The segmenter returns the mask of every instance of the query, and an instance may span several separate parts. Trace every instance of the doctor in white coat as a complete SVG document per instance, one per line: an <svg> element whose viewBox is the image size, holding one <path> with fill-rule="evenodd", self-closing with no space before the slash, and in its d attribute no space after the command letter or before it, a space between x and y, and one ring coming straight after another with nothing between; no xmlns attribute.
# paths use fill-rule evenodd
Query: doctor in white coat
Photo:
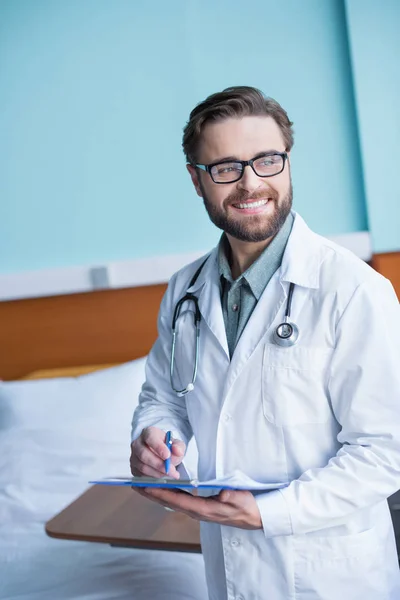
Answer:
<svg viewBox="0 0 400 600"><path fill-rule="evenodd" d="M183 144L192 180L213 222L224 231L220 243L208 257L187 266L172 277L160 309L158 338L148 357L145 382L132 423L131 472L158 477L164 475L164 459L170 455L165 443L165 431L174 431L170 475L177 478L187 443L194 434L199 454L199 479L206 479L227 475L237 468L258 481L289 483L285 488L263 493L225 490L212 498L195 497L180 491L156 489L141 491L149 498L200 520L202 545L210 600L400 600L398 559L387 498L400 487L400 310L392 284L347 250L312 232L292 207L290 152L293 142L292 125L282 107L253 88L237 87L212 95L193 110L185 130ZM188 291L197 297L201 316L198 372L193 391L178 397L170 383L171 326L175 305ZM185 302L178 320L173 385L180 390L192 381L195 341L194 302ZM296 325L300 333L294 345L277 345L276 329L285 319L291 283L293 288L289 320Z"/></svg>

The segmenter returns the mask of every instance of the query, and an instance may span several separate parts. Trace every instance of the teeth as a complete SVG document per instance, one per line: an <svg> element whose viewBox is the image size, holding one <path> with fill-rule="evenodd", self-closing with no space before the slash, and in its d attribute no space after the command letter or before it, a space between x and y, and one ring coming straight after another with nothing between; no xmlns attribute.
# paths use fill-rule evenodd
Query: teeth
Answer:
<svg viewBox="0 0 400 600"><path fill-rule="evenodd" d="M255 208L260 207L266 204L267 204L268 200L264 200L266 199L262 200L258 200L260 201L242 203L235 205L234 206L241 209L251 208Z"/></svg>

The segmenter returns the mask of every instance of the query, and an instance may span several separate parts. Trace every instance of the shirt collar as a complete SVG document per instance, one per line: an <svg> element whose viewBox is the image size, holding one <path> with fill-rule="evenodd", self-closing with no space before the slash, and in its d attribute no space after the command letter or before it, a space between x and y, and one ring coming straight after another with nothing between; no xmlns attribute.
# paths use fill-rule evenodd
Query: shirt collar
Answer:
<svg viewBox="0 0 400 600"><path fill-rule="evenodd" d="M229 242L225 233L223 233L220 239L218 250L218 266L220 278L223 278L230 283L233 283L233 280L231 270L229 263L230 251L231 253Z"/></svg>
<svg viewBox="0 0 400 600"><path fill-rule="evenodd" d="M258 302L270 278L281 265L282 259L292 228L294 220L294 215L290 212L288 216L280 230L259 257L236 281L243 283L243 279L248 285ZM218 264L221 281L225 280L232 284L233 280L231 270L229 263L230 247L225 232L221 237L218 249Z"/></svg>

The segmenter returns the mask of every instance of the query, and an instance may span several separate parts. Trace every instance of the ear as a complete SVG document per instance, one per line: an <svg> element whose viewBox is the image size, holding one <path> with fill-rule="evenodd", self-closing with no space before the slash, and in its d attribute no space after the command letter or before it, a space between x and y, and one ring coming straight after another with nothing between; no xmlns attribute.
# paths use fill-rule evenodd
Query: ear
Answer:
<svg viewBox="0 0 400 600"><path fill-rule="evenodd" d="M192 182L195 188L198 195L198 196L202 197L202 194L200 186L198 173L195 167L187 163L186 167L191 177Z"/></svg>

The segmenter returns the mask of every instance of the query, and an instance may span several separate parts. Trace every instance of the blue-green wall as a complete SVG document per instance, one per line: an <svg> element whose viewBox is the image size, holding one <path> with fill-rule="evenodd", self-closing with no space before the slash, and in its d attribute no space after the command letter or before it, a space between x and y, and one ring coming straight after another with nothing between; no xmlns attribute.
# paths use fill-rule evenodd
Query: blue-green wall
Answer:
<svg viewBox="0 0 400 600"><path fill-rule="evenodd" d="M400 0L394 0L346 0L347 16L353 68L354 84L364 171L366 198L372 241L375 252L386 252L400 249Z"/></svg>
<svg viewBox="0 0 400 600"><path fill-rule="evenodd" d="M283 104L295 124L296 141L292 161L296 207L314 229L323 234L332 235L368 229L368 225L352 77L344 0L286 0L283 4L256 0L245 6L241 0L154 0L148 3L130 0L0 0L0 273L203 250L214 244L219 234L208 221L201 202L192 189L181 148L182 129L193 106L209 94L230 85L256 85Z"/></svg>

